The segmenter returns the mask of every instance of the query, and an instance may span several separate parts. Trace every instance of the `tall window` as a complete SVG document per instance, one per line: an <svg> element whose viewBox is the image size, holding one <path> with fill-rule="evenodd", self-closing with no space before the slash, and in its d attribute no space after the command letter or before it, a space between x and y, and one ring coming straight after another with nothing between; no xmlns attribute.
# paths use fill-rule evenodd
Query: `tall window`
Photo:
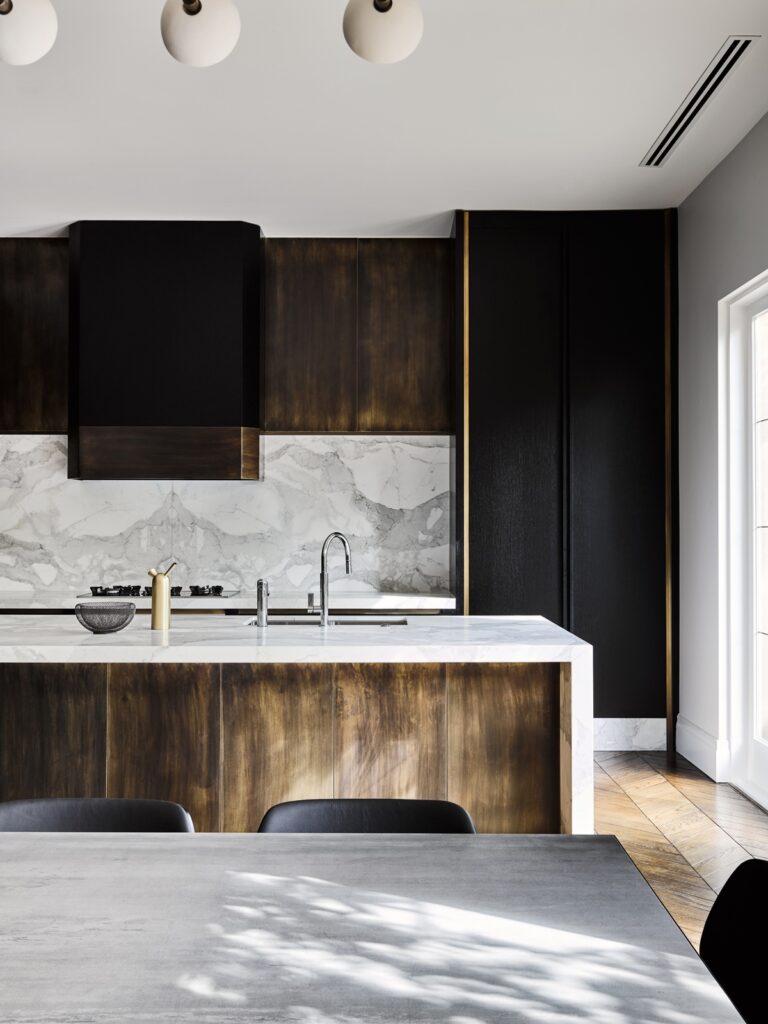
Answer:
<svg viewBox="0 0 768 1024"><path fill-rule="evenodd" d="M734 783L768 810L768 270L720 301L718 309L719 333L718 505L720 530L718 540L720 602L719 665L718 742L711 760L717 777ZM727 733L727 743L719 742Z"/></svg>
<svg viewBox="0 0 768 1024"><path fill-rule="evenodd" d="M768 740L768 312L764 312L753 318L754 388L753 413L754 431L754 560L755 628L756 629L754 706L756 731L760 739Z"/></svg>

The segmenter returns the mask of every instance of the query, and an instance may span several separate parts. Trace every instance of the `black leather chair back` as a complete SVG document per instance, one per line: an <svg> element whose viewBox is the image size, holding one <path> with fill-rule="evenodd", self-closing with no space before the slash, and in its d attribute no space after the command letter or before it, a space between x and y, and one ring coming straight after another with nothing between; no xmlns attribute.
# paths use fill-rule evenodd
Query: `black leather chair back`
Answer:
<svg viewBox="0 0 768 1024"><path fill-rule="evenodd" d="M753 859L743 863L736 868L715 900L704 927L700 947L700 956L747 1024L764 1024L768 1020L763 972L765 968L765 951L759 938L760 929L768 914L768 861Z"/></svg>
<svg viewBox="0 0 768 1024"><path fill-rule="evenodd" d="M288 833L449 833L472 834L476 831L470 815L458 804L439 800L392 799L320 799L284 802L269 809L260 823L259 832Z"/></svg>
<svg viewBox="0 0 768 1024"><path fill-rule="evenodd" d="M185 809L176 803L159 800L86 798L82 799L49 799L14 801L0 804L0 832L195 832L192 818Z"/></svg>

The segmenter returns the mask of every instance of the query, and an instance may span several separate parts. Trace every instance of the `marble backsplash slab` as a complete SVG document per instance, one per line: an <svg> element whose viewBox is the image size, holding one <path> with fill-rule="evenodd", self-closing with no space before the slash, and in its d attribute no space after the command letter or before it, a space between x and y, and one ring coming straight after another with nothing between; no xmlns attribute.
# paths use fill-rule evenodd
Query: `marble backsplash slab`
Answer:
<svg viewBox="0 0 768 1024"><path fill-rule="evenodd" d="M251 591L261 575L269 579L273 590L304 592L317 583L320 547L325 536L335 528L347 533L353 550L353 577L347 588L432 593L450 589L451 512L450 489L451 441L448 437L270 436L264 439L265 480L257 482L194 481L80 481L67 479L67 438L62 436L0 435L0 590L81 590L90 583L143 582L148 566L177 559L177 583L211 582ZM332 562L333 578L342 575L343 559L337 554Z"/></svg>

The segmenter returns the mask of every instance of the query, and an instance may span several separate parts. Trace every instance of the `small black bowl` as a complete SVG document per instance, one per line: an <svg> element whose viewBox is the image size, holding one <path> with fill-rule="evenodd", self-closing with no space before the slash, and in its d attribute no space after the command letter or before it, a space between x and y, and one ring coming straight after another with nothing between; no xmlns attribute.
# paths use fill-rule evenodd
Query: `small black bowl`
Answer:
<svg viewBox="0 0 768 1024"><path fill-rule="evenodd" d="M107 603L102 601L98 603L78 603L75 607L75 614L80 624L93 633L98 634L113 633L121 630L129 624L134 617L136 609L134 603L124 602L111 602Z"/></svg>

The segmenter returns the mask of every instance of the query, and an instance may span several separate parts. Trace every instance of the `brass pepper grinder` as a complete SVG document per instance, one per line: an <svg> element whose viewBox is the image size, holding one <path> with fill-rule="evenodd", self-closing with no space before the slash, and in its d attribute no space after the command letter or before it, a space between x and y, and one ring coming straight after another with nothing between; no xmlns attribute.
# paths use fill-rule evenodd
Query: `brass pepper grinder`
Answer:
<svg viewBox="0 0 768 1024"><path fill-rule="evenodd" d="M151 622L151 629L165 631L169 630L171 613L170 598L170 586L169 573L178 563L174 562L163 572L159 572L154 568L150 569L148 574L152 577Z"/></svg>

